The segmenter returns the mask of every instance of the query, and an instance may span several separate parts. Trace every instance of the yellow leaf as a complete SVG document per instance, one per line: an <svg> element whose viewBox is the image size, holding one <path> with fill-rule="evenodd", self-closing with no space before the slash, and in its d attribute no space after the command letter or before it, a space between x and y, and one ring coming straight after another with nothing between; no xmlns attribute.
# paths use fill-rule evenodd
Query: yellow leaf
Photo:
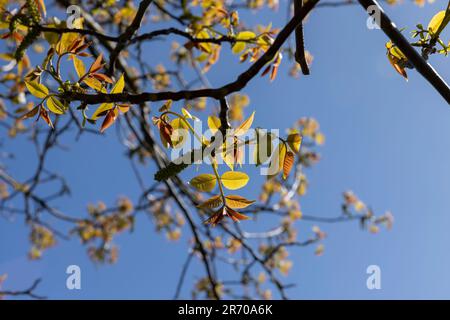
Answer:
<svg viewBox="0 0 450 320"><path fill-rule="evenodd" d="M83 61L75 56L73 56L73 59L74 67L79 78L80 78L86 74L86 69L84 64Z"/></svg>
<svg viewBox="0 0 450 320"><path fill-rule="evenodd" d="M98 107L91 117L92 120L96 120L97 119L101 116L102 116L104 112L113 108L113 103L103 103Z"/></svg>
<svg viewBox="0 0 450 320"><path fill-rule="evenodd" d="M215 176L211 174L202 174L194 178L188 183L197 189L201 191L206 192L212 191L215 187L216 185L216 181L217 181Z"/></svg>
<svg viewBox="0 0 450 320"><path fill-rule="evenodd" d="M221 122L219 118L215 116L209 116L207 121L209 129L211 130L212 134L215 134L219 129L221 125Z"/></svg>
<svg viewBox="0 0 450 320"><path fill-rule="evenodd" d="M50 111L56 114L64 114L65 108L62 102L58 99L52 96L47 99L47 106Z"/></svg>
<svg viewBox="0 0 450 320"><path fill-rule="evenodd" d="M256 38L256 34L254 32L250 31L245 31L238 33L236 36L236 40L251 40ZM243 51L246 47L246 42L244 41L236 41L232 48L232 53L237 54Z"/></svg>
<svg viewBox="0 0 450 320"><path fill-rule="evenodd" d="M43 99L49 94L49 91L47 87L46 86L35 81L25 81L25 84L30 93L34 96L38 98Z"/></svg>
<svg viewBox="0 0 450 320"><path fill-rule="evenodd" d="M184 143L186 139L185 138L185 137L187 133L188 127L184 120L179 118L176 118L172 120L170 124L173 128L173 132L171 136L173 147L181 147Z"/></svg>
<svg viewBox="0 0 450 320"><path fill-rule="evenodd" d="M247 174L243 172L233 171L229 171L224 173L221 177L221 181L224 186L228 189L233 190L239 189L243 187L248 183L249 179L248 175Z"/></svg>
<svg viewBox="0 0 450 320"><path fill-rule="evenodd" d="M122 93L123 92L125 83L124 82L124 75L122 74L121 76L114 86L111 91L112 94Z"/></svg>
<svg viewBox="0 0 450 320"><path fill-rule="evenodd" d="M188 119L193 119L196 117L193 117L191 113L189 111L188 112L186 108L181 108L181 112L183 115L184 116Z"/></svg>
<svg viewBox="0 0 450 320"><path fill-rule="evenodd" d="M172 101L173 100L167 100L165 104L157 111L161 112L165 112L171 109Z"/></svg>
<svg viewBox="0 0 450 320"><path fill-rule="evenodd" d="M100 81L96 79L91 77L88 77L83 80L84 83L93 89L100 92L105 93L107 92L105 87L104 86Z"/></svg>
<svg viewBox="0 0 450 320"><path fill-rule="evenodd" d="M250 117L246 120L235 130L235 134L236 136L240 136L244 134L248 131L252 124L254 119L254 116L255 112L253 112Z"/></svg>
<svg viewBox="0 0 450 320"><path fill-rule="evenodd" d="M438 30L440 30L446 14L446 12L447 11L443 10L434 15L433 17L430 21L427 29L429 30L434 34L436 34ZM446 19L446 24L448 23L448 19Z"/></svg>
<svg viewBox="0 0 450 320"><path fill-rule="evenodd" d="M270 176L274 176L278 174L282 169L284 164L284 160L286 155L287 149L285 144L281 142L280 142L276 148L276 149L270 163L269 172L270 172Z"/></svg>
<svg viewBox="0 0 450 320"><path fill-rule="evenodd" d="M286 141L292 150L297 153L299 152L302 139L301 135L297 133L291 133L293 134L289 134Z"/></svg>
<svg viewBox="0 0 450 320"><path fill-rule="evenodd" d="M234 54L238 54L244 50L245 50L246 46L246 43L244 42L239 41L235 43L232 48L232 53Z"/></svg>
<svg viewBox="0 0 450 320"><path fill-rule="evenodd" d="M229 195L225 197L228 206L235 209L245 208L247 207L255 202L254 200L249 200L245 198L238 195Z"/></svg>

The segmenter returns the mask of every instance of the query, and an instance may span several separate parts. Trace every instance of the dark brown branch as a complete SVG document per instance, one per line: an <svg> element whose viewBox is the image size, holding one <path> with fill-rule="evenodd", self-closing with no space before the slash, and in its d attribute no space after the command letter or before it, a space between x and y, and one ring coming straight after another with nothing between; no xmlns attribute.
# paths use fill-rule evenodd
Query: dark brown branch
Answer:
<svg viewBox="0 0 450 320"><path fill-rule="evenodd" d="M122 50L126 47L127 43L137 31L141 24L148 6L149 7L153 0L144 0L140 2L139 7L135 16L131 24L127 28L124 33L119 36L119 41L114 49L110 54L109 63L109 73L113 76L115 63Z"/></svg>
<svg viewBox="0 0 450 320"><path fill-rule="evenodd" d="M222 134L222 136L225 140L226 135L226 131L231 128L229 121L228 113L229 111L229 105L227 100L225 97L220 99L220 108L219 117L221 124L220 130Z"/></svg>
<svg viewBox="0 0 450 320"><path fill-rule="evenodd" d="M409 42L396 27L396 26L384 12L380 5L375 0L358 0L359 2L369 14L374 10L378 10L380 13L380 26L383 31L396 46L401 50L408 60L423 77L437 90L446 101L450 105L450 89L448 85L426 60L414 49Z"/></svg>
<svg viewBox="0 0 450 320"><path fill-rule="evenodd" d="M300 64L301 70L304 75L309 75L310 73L307 61L305 55L304 38L303 27L303 23L300 23L297 27L295 31L296 48L295 57L296 62ZM303 5L303 0L294 0L294 14L297 15L301 9Z"/></svg>
<svg viewBox="0 0 450 320"><path fill-rule="evenodd" d="M183 90L175 92L170 91L166 92L151 93L149 92L137 94L124 93L118 94L86 94L74 92L68 92L64 94L64 98L73 101L73 100L82 101L88 104L96 104L106 102L128 102L134 104L138 104L147 101L161 101L170 99L176 101L184 99L193 99L201 97L208 97L220 99L234 92L242 90L260 71L265 65L273 59L287 39L296 28L320 0L310 0L301 9L298 14L294 16L280 32L271 47L253 64L234 81L218 88L191 90Z"/></svg>
<svg viewBox="0 0 450 320"><path fill-rule="evenodd" d="M19 291L10 291L4 290L6 291L0 291L0 296L28 296L35 299L46 299L46 297L35 294L34 292L37 287L41 281L41 279L36 279L33 283L28 289Z"/></svg>

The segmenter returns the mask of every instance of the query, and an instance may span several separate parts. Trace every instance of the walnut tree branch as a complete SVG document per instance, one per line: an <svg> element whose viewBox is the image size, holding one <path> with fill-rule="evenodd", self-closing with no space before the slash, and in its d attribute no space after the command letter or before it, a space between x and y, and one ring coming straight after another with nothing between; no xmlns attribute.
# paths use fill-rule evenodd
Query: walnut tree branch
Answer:
<svg viewBox="0 0 450 320"><path fill-rule="evenodd" d="M358 0L368 13L379 12L380 14L380 27L393 43L401 50L408 60L423 77L437 90L446 101L450 105L450 89L448 85L434 69L414 48L398 29L396 26L385 13L377 1L373 0Z"/></svg>

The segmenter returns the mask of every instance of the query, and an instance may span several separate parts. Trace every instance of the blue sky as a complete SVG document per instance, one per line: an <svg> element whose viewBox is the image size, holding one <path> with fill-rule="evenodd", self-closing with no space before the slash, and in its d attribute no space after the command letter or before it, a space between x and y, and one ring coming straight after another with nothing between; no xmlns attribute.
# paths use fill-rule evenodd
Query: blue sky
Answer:
<svg viewBox="0 0 450 320"><path fill-rule="evenodd" d="M357 223L320 225L328 234L325 255L315 257L312 248L290 250L294 266L286 281L298 284L287 292L291 298L357 299L450 298L450 254L447 248L450 241L450 195L450 110L445 102L423 78L411 69L407 83L393 70L386 58L384 45L387 40L381 30L367 30L366 25L367 16L359 6L333 9L322 8L311 15L305 29L306 43L314 58L310 76L296 80L288 77L288 64L284 63L275 82L269 84L267 78L256 78L244 91L252 99L247 111L256 110L254 126L285 129L300 117L311 116L318 120L327 142L321 149L322 161L307 173L311 186L301 202L303 213L330 217L340 215L341 192L351 189L378 213L391 210L395 216L394 229L374 235L360 230ZM154 227L147 217L140 216L134 233L121 235L115 240L120 248L119 261L114 265L96 266L87 257L85 250L77 240L59 242L58 246L47 251L41 261L29 262L25 256L29 247L26 228L20 216L13 223L0 220L0 273L9 273L5 287L16 289L27 287L37 276L44 279L38 290L51 298L82 299L102 298L157 299L171 298L186 254L185 238L174 244L155 232ZM52 169L65 173L72 187L72 196L60 203L61 208L77 216L85 215L86 203L101 200L111 204L120 194L134 196L140 191L112 129L104 136L96 137L85 135L78 141L74 140L75 133L64 141L71 150L54 152L49 158ZM419 22L426 24L433 15L445 6L446 1L437 0L434 4L419 8L405 1L403 5L385 8L397 25L411 30ZM34 168L34 152L23 138L7 143L5 149L15 152L16 160L7 164L15 176L26 178ZM224 54L220 65L211 70L209 78L214 87L230 81L246 66L238 65L236 56ZM251 22L265 24L271 21L280 28L285 20L285 1L281 1L281 10L277 14L266 10L248 16ZM65 286L65 268L72 263L82 268L82 290L68 291ZM380 265L382 273L382 290L366 289L366 267L372 264ZM450 72L446 57L432 57L431 62L445 79L450 79ZM310 236L311 224L299 221L299 238ZM154 64L166 61L162 47L149 57ZM204 270L195 263L188 274L190 279L198 279ZM155 169L147 167L143 170L151 180ZM183 292L183 297L189 298L190 282ZM248 188L248 195L255 197L254 191ZM115 167L115 175L108 174Z"/></svg>

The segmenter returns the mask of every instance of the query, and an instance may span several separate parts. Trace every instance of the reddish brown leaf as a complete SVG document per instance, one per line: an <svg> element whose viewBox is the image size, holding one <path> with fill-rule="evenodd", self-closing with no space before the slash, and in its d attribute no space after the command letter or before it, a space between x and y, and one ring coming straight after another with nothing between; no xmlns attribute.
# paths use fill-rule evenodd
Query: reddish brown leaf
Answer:
<svg viewBox="0 0 450 320"><path fill-rule="evenodd" d="M203 222L206 224L210 224L214 227L224 218L226 214L225 207L224 207L214 212L215 213Z"/></svg>
<svg viewBox="0 0 450 320"><path fill-rule="evenodd" d="M54 128L51 120L48 113L45 108L41 107L40 110L40 117L52 128Z"/></svg>
<svg viewBox="0 0 450 320"><path fill-rule="evenodd" d="M107 82L109 83L113 83L113 80L109 77L104 74L94 73L92 73L91 76L101 81Z"/></svg>
<svg viewBox="0 0 450 320"><path fill-rule="evenodd" d="M288 151L285 156L283 166L283 179L286 179L289 175L294 163L294 155L292 152Z"/></svg>
<svg viewBox="0 0 450 320"><path fill-rule="evenodd" d="M106 115L101 127L100 132L102 132L102 133L108 128L115 122L117 118L116 113L114 108L108 111L107 115Z"/></svg>
<svg viewBox="0 0 450 320"><path fill-rule="evenodd" d="M102 68L104 64L102 64L103 56L103 54L100 54L91 66L89 70L89 73L94 73L96 72Z"/></svg>
<svg viewBox="0 0 450 320"><path fill-rule="evenodd" d="M273 81L276 77L278 70L279 66L277 65L273 65L272 70L270 77L270 80Z"/></svg>
<svg viewBox="0 0 450 320"><path fill-rule="evenodd" d="M227 215L228 216L235 222L237 222L241 220L246 220L250 219L249 217L234 210L228 207L226 207L226 211Z"/></svg>
<svg viewBox="0 0 450 320"><path fill-rule="evenodd" d="M37 106L35 107L23 115L20 119L22 120L27 119L33 117L37 114L39 110L39 106Z"/></svg>
<svg viewBox="0 0 450 320"><path fill-rule="evenodd" d="M263 72L262 71L261 77L265 76L270 70L271 66L270 64L269 66L267 66Z"/></svg>

